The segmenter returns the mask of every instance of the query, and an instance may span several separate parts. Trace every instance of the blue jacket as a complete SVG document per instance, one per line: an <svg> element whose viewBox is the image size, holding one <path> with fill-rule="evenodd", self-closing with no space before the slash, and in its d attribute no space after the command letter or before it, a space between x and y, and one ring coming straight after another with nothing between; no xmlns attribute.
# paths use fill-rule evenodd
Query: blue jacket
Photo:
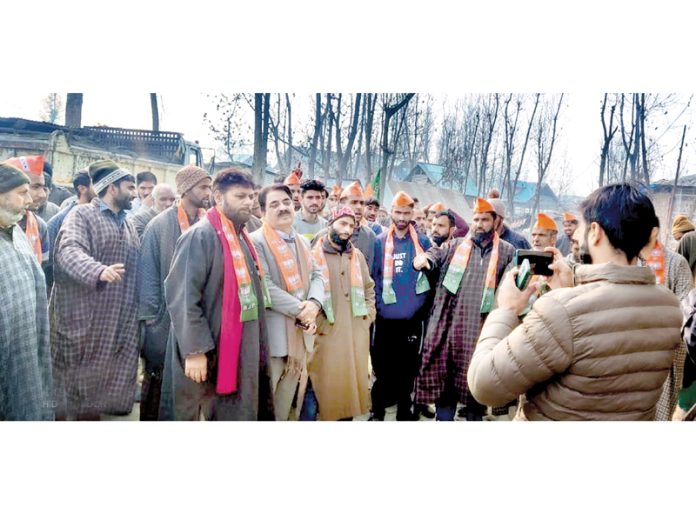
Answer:
<svg viewBox="0 0 696 514"><path fill-rule="evenodd" d="M382 298L384 253L388 231L386 230L377 237L375 244L375 253L372 270L372 276L375 282L376 308L379 317L389 319L410 319L419 314L429 297L429 291L416 295L416 284L419 273L413 269L412 262L416 255L415 248L408 234L402 239L394 238L394 275L392 285L397 297L397 303L385 305ZM424 234L418 234L418 240L425 252L432 246L430 241Z"/></svg>

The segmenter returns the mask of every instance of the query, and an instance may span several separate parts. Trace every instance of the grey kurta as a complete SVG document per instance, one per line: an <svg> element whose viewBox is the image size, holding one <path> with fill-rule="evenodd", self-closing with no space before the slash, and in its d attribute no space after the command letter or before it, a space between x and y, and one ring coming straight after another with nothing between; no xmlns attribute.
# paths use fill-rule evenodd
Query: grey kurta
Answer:
<svg viewBox="0 0 696 514"><path fill-rule="evenodd" d="M139 307L138 318L142 321L152 321L153 323L144 327L144 339L143 354L147 364L161 368L164 364L165 354L171 321L165 303L164 282L168 274L174 253L176 242L181 234L177 216L177 205L167 209L153 219L148 225L143 235L138 273L139 287Z"/></svg>
<svg viewBox="0 0 696 514"><path fill-rule="evenodd" d="M138 211L128 216L129 219L135 228L138 235L141 240L147 226L155 217L158 213L154 208L150 207L144 207Z"/></svg>
<svg viewBox="0 0 696 514"><path fill-rule="evenodd" d="M0 420L53 420L53 411L50 346L46 287L43 274L26 237L20 227L15 225L12 229L0 229L0 293L2 300L0 311Z"/></svg>
<svg viewBox="0 0 696 514"><path fill-rule="evenodd" d="M139 239L130 221L121 219L103 203L98 197L90 203L74 207L66 217L57 236L54 269L54 285L49 306L54 377L58 415L93 417L101 413L123 414L131 412L134 403L139 350L139 329L137 317L137 271L139 248ZM122 281L114 283L101 282L99 278L105 267L122 262L126 269Z"/></svg>
<svg viewBox="0 0 696 514"><path fill-rule="evenodd" d="M217 395L215 391L216 371L213 363L216 358L222 318L224 265L222 246L214 228L205 217L178 239L169 274L165 282L165 299L172 322L168 343L160 408L160 420L198 420L201 414L212 420L274 420L268 372L268 349L263 320L264 304L260 282L251 253L241 237L240 242L249 269L259 306L259 320L243 322L243 333L239 362L237 392L229 395ZM187 378L184 373L184 357L197 353L207 353L210 372L207 381L199 384Z"/></svg>

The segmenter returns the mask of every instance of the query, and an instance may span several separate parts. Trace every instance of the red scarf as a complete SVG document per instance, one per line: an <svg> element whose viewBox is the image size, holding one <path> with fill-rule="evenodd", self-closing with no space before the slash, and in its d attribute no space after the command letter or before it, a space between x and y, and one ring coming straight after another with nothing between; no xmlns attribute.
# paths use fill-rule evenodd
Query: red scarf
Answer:
<svg viewBox="0 0 696 514"><path fill-rule="evenodd" d="M238 293L238 285L232 253L226 236L223 230L223 221L220 214L216 208L211 208L207 213L207 218L216 231L222 245L224 262L223 298L220 337L218 352L216 394L222 394L236 393L238 387L237 380L238 367L243 331L243 323L241 319L241 303ZM262 281L263 281L263 273L253 245L248 238L246 230L242 229L241 233L254 260Z"/></svg>

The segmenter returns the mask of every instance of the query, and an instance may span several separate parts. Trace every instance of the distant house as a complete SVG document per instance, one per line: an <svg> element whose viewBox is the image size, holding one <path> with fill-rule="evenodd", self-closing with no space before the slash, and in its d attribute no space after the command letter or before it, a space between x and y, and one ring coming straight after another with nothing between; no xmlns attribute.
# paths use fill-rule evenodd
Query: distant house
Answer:
<svg viewBox="0 0 696 514"><path fill-rule="evenodd" d="M439 188L426 183L421 183L405 182L394 180L388 180L385 192L384 201L381 203L388 209L392 202L393 198L397 192L404 191L412 197L418 198L420 207L422 208L429 204L440 202L444 204L446 208L452 209L459 215L469 222L472 217L472 209L466 199L460 192L449 189Z"/></svg>
<svg viewBox="0 0 696 514"><path fill-rule="evenodd" d="M453 185L443 182L445 167L441 165L423 162L419 162L413 167L407 175L400 180L404 182L411 182L415 184L428 184L444 190L454 190ZM477 196L480 195L472 176L467 182L466 187L465 196L470 203L474 201ZM462 170L457 170L459 173L464 174ZM398 177L393 177L398 180Z"/></svg>
<svg viewBox="0 0 696 514"><path fill-rule="evenodd" d="M231 166L235 166L250 170L253 166L253 155L247 154L232 154L232 160L228 161L215 161L210 171L213 175L222 170ZM263 183L264 186L273 183L279 172L266 165Z"/></svg>
<svg viewBox="0 0 696 514"><path fill-rule="evenodd" d="M671 238L671 227L672 219L670 219L669 207L669 203L674 187L674 180L665 179L656 181L650 185L650 192L653 203L660 222L660 231L663 242L666 237ZM678 214L683 214L693 221L696 213L696 174L680 176L675 194L672 210L672 218Z"/></svg>
<svg viewBox="0 0 696 514"><path fill-rule="evenodd" d="M513 201L515 209L515 216L529 214L533 211L537 184L534 182L518 181ZM539 210L546 212L556 212L562 209L561 205L558 198L550 187L546 183L542 183L540 192L539 205ZM504 192L503 198L507 198Z"/></svg>

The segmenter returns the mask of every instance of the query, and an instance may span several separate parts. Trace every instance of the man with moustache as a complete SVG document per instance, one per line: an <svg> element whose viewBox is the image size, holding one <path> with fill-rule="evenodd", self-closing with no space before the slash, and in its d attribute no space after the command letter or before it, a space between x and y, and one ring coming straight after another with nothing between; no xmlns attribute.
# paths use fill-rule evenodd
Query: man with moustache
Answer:
<svg viewBox="0 0 696 514"><path fill-rule="evenodd" d="M318 318L317 334L314 353L308 365L308 372L318 405L318 414L320 420L348 420L367 413L370 407L368 367L370 335L370 326L375 318L375 303L374 284L362 252L351 243L357 216L349 207L341 206L333 210L329 222L327 235L320 237L312 252L315 261L322 271L324 286L323 315ZM305 402L313 400L308 397Z"/></svg>
<svg viewBox="0 0 696 514"><path fill-rule="evenodd" d="M682 315L675 293L656 283L653 271L647 267L636 266L639 254L648 242L657 218L650 198L631 184L613 184L596 190L581 203L581 254L584 265L569 268L558 248L554 248L553 276L548 280L552 290L535 302L532 310L520 323L519 314L526 307L534 286L520 292L515 283L516 269L507 275L498 293L498 307L486 318L468 373L469 388L477 401L490 406L504 405L524 394L516 419L531 420L652 420L673 360L673 351L680 342Z"/></svg>
<svg viewBox="0 0 696 514"><path fill-rule="evenodd" d="M497 216L496 220L495 229L501 239L511 244L517 249L531 249L530 245L526 238L517 232L509 228L504 222L506 211L504 202L498 198L488 198L489 203L495 208Z"/></svg>
<svg viewBox="0 0 696 514"><path fill-rule="evenodd" d="M159 214L148 224L143 235L138 273L139 293L139 305L138 318L142 322L143 342L142 354L145 364L140 406L140 420L145 421L158 419L165 357L171 321L165 300L164 287L165 280L169 272L177 241L183 233L205 216L205 212L210 206L212 180L204 169L194 166L186 166L178 171L175 177L176 188L180 199L178 203L169 207ZM153 194L156 199L157 185ZM165 400L169 399L165 392Z"/></svg>
<svg viewBox="0 0 696 514"><path fill-rule="evenodd" d="M432 245L439 248L440 247L452 238L456 228L454 216L447 210L443 210L436 213L431 224L430 238Z"/></svg>
<svg viewBox="0 0 696 514"><path fill-rule="evenodd" d="M48 315L46 289L43 273L26 236L17 224L33 201L29 191L29 178L22 171L6 163L0 163L0 283L0 353L1 357L0 388L0 420L18 420L29 421L52 420L54 416Z"/></svg>
<svg viewBox="0 0 696 514"><path fill-rule="evenodd" d="M319 181L310 179L305 181L301 184L301 209L295 213L293 227L296 232L304 236L310 242L318 232L325 228L327 224L326 220L320 216L323 200L323 196L325 189L323 184Z"/></svg>
<svg viewBox="0 0 696 514"><path fill-rule="evenodd" d="M427 313L430 286L424 274L414 270L410 264L417 255L421 255L431 247L430 242L426 236L418 233L411 222L414 214L414 200L402 190L394 196L391 210L392 226L377 238L372 276L375 282L375 290L377 315L374 338L371 350L372 363L376 379L372 388L372 420L384 421L386 407L397 403L397 421L409 421L419 419L413 411L411 394L420 363L420 351L424 319Z"/></svg>
<svg viewBox="0 0 696 514"><path fill-rule="evenodd" d="M334 208L338 206L339 201L342 189L339 185L334 185L331 190L328 196L327 202L325 207L329 215Z"/></svg>
<svg viewBox="0 0 696 514"><path fill-rule="evenodd" d="M368 226L372 229L376 236L379 236L383 232L383 228L381 224L377 222L377 215L380 208L380 203L376 198L372 197L366 201L365 208L365 217L368 222Z"/></svg>
<svg viewBox="0 0 696 514"><path fill-rule="evenodd" d="M293 228L293 221L297 219L293 214L292 194L287 186L275 184L262 189L259 199L264 215L264 224L262 228L250 235L266 277L272 305L266 310L265 321L269 342L270 360L270 369L276 419L282 421L301 419L305 395L314 395L307 373L307 361L313 346L316 320L324 298L324 285L321 271L313 261L309 242ZM313 418L316 414L309 413L306 417ZM305 207L307 202L306 197L302 199Z"/></svg>
<svg viewBox="0 0 696 514"><path fill-rule="evenodd" d="M505 269L512 259L515 247L500 239L494 228L497 215L493 206L483 198L477 198L470 231L465 238L455 238L438 248L433 248L413 259L413 267L417 270L424 270L430 277L431 283L437 284L434 301L424 341L421 367L416 382L416 403L425 405L436 403L437 420L448 421L454 420L458 402L463 405L463 413L468 421L480 421L486 409L472 397L466 382L466 375L469 364L482 323L493 307L496 290Z"/></svg>
<svg viewBox="0 0 696 514"><path fill-rule="evenodd" d="M268 364L268 350L267 335L264 329L264 311L270 301L264 275L257 255L244 226L249 219L254 199L254 184L248 172L235 168L219 171L213 182L213 194L216 207L209 210L203 218L183 233L176 245L169 274L164 283L165 301L172 321L167 348L164 383L172 400L160 403L160 419L189 420L250 421L274 419Z"/></svg>
<svg viewBox="0 0 696 514"><path fill-rule="evenodd" d="M136 195L135 179L131 173L108 159L90 164L89 171L97 197L88 204L75 206L66 217L56 239L54 270L54 286L50 301L51 337L53 349L53 367L57 406L56 414L60 419L99 420L101 415L125 415L131 412L135 396L139 348L137 281L137 269L139 253L139 238L126 213Z"/></svg>

